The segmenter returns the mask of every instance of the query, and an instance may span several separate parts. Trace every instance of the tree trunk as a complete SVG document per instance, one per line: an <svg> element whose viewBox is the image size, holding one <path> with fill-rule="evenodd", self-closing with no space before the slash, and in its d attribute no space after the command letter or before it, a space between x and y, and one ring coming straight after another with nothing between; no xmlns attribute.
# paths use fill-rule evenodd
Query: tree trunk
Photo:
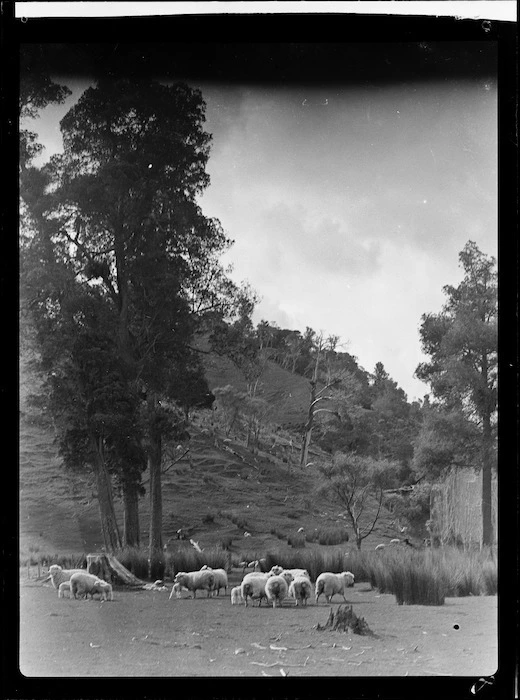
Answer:
<svg viewBox="0 0 520 700"><path fill-rule="evenodd" d="M307 463L312 433L314 414L314 410L316 395L316 381L314 378L310 383L311 388L310 397L308 416L304 431L302 438L302 444L300 462L300 468L303 469L306 467Z"/></svg>
<svg viewBox="0 0 520 700"><path fill-rule="evenodd" d="M483 417L482 454L483 454L482 463L482 546L491 546L493 542L492 511L492 436L490 415L488 414Z"/></svg>
<svg viewBox="0 0 520 700"><path fill-rule="evenodd" d="M160 433L155 429L154 422L154 414L155 397L148 399L148 405L150 412L150 433L148 437L148 443L147 458L150 480L149 488L150 492L150 519L149 542L149 557L151 561L155 555L163 550L162 531L162 489L161 478L162 444Z"/></svg>
<svg viewBox="0 0 520 700"><path fill-rule="evenodd" d="M94 469L96 478L101 528L104 544L107 551L112 552L121 547L121 538L115 514L110 476L107 470L104 458L101 438L92 437L91 440L93 444L95 455Z"/></svg>
<svg viewBox="0 0 520 700"><path fill-rule="evenodd" d="M132 586L140 586L145 585L143 581L136 577L121 564L114 556L104 553L97 553L93 554L87 554L87 571L92 574L108 582L122 584Z"/></svg>
<svg viewBox="0 0 520 700"><path fill-rule="evenodd" d="M140 542L140 528L139 519L138 500L139 496L137 486L133 481L122 480L124 512L123 539L125 546L139 546Z"/></svg>

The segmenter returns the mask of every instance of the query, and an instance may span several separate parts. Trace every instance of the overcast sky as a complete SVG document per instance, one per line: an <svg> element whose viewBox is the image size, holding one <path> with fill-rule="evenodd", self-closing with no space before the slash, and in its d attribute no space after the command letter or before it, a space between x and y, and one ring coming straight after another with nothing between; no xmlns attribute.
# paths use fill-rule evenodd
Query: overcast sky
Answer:
<svg viewBox="0 0 520 700"><path fill-rule="evenodd" d="M201 89L207 104L207 130L214 136L208 169L212 182L200 201L205 215L218 218L235 243L225 260L234 263L234 279L248 281L261 297L254 320L264 319L285 328L304 330L308 326L327 335L339 335L344 346L368 372L380 361L411 399L422 398L429 388L412 375L422 359L418 332L422 313L439 311L445 299L441 287L461 281L458 254L470 238L488 255L497 255L497 94L494 80L458 77L435 81L405 80L389 84L280 86L189 81ZM65 105L48 107L33 126L45 145L44 160L62 147L59 120L86 87L85 79L61 78L74 92Z"/></svg>

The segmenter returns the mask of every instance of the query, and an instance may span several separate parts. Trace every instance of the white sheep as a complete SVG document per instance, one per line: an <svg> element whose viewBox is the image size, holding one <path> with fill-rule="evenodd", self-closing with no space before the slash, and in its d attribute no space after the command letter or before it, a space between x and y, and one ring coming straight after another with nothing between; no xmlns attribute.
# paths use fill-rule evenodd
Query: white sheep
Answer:
<svg viewBox="0 0 520 700"><path fill-rule="evenodd" d="M72 574L70 581L70 587L71 597L76 599L78 594L84 595L86 599L90 593L92 599L95 593L99 593L103 600L112 600L113 598L112 588L111 584L91 574L84 572Z"/></svg>
<svg viewBox="0 0 520 700"><path fill-rule="evenodd" d="M197 590L207 590L209 597L214 587L215 581L214 571L206 570L201 571L183 572L178 572L174 579L174 583L178 583L188 589L192 593L192 597L195 599Z"/></svg>
<svg viewBox="0 0 520 700"><path fill-rule="evenodd" d="M251 572L245 576L240 586L242 599L244 600L245 606L248 606L248 598L259 600L259 607L261 604L262 599L266 597L265 588L266 583L269 577L269 573Z"/></svg>
<svg viewBox="0 0 520 700"><path fill-rule="evenodd" d="M296 568L294 569L283 569L280 575L284 576L289 584L296 578L300 576L304 576L310 580L310 576L309 572L305 569L300 569Z"/></svg>
<svg viewBox="0 0 520 700"><path fill-rule="evenodd" d="M219 596L220 589L224 587L225 594L227 594L228 580L227 572L223 568L213 569L207 565L204 565L201 569L201 571L211 571L215 576L214 590L216 590Z"/></svg>
<svg viewBox="0 0 520 700"><path fill-rule="evenodd" d="M381 543L382 544L378 544L375 548L376 551L381 550L383 550L386 546L385 544Z"/></svg>
<svg viewBox="0 0 520 700"><path fill-rule="evenodd" d="M286 579L283 575L274 575L267 578L265 585L265 592L267 600L275 608L277 603L281 606L283 600L288 596L288 583Z"/></svg>
<svg viewBox="0 0 520 700"><path fill-rule="evenodd" d="M272 575L280 575L284 569L283 568L283 567L276 565L274 565L269 572Z"/></svg>
<svg viewBox="0 0 520 700"><path fill-rule="evenodd" d="M243 602L243 599L241 593L241 586L237 586L231 589L231 604L234 605L239 604Z"/></svg>
<svg viewBox="0 0 520 700"><path fill-rule="evenodd" d="M390 540L390 545L396 545L400 544L400 540L399 538L395 538Z"/></svg>
<svg viewBox="0 0 520 700"><path fill-rule="evenodd" d="M68 591L70 597L71 593L70 588L70 581L64 581L59 585L58 592L58 597L60 598L64 597L65 591Z"/></svg>
<svg viewBox="0 0 520 700"><path fill-rule="evenodd" d="M288 595L296 600L296 605L307 605L307 599L312 596L312 585L309 578L307 576L301 575L294 578L289 587Z"/></svg>
<svg viewBox="0 0 520 700"><path fill-rule="evenodd" d="M182 592L189 592L189 590L185 587L179 583L174 583L171 591L169 597L170 600L172 596L175 592L177 598L182 598Z"/></svg>
<svg viewBox="0 0 520 700"><path fill-rule="evenodd" d="M335 594L339 594L343 596L346 603L345 588L354 586L354 575L350 572L342 572L337 574L329 572L324 572L317 577L315 591L315 601L317 605L319 597L323 592L326 598L328 603L330 603L332 598Z"/></svg>
<svg viewBox="0 0 520 700"><path fill-rule="evenodd" d="M46 580L51 580L54 588L59 589L60 584L67 581L70 581L72 575L76 573L86 573L86 569L63 569L60 565L54 564L49 567L49 575Z"/></svg>

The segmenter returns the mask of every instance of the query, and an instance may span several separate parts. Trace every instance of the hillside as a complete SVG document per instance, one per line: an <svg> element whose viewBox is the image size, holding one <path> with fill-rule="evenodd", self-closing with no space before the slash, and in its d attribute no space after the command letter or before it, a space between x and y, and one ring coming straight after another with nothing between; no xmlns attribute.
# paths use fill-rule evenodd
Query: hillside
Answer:
<svg viewBox="0 0 520 700"><path fill-rule="evenodd" d="M260 553L286 544L286 537L303 527L307 530L337 526L345 523L334 508L314 497L315 475L311 470L303 473L297 468L299 436L294 427L304 422L308 397L308 382L304 379L270 363L262 377L259 393L271 404L273 431L265 441L265 451L253 455L239 439L228 438L211 424L211 411L201 411L195 415L191 427L190 455L167 470L163 478L164 540L170 548L177 546L176 532L181 527L203 547L217 545L223 538L232 537L234 551ZM22 357L20 371L20 547L23 552L33 551L66 553L96 550L102 545L93 480L88 474L79 475L64 469L58 456L51 422L27 404L27 395L38 381L27 365L27 358ZM210 388L231 384L240 389L245 389L244 381L230 362L209 354L205 363ZM365 546L394 534L387 516L366 542ZM147 494L140 502L141 535L143 544L147 542L149 511ZM277 437L278 444L273 449L275 427L282 428ZM122 524L122 510L116 502L118 516ZM149 475L145 473L142 480L146 488ZM293 450L287 438L293 438ZM246 530L251 537L243 537Z"/></svg>

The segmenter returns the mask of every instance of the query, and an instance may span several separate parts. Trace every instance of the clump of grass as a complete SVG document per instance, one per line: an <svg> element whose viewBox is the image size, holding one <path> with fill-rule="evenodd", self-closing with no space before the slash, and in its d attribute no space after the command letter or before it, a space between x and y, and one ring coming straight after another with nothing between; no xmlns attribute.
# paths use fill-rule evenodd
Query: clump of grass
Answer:
<svg viewBox="0 0 520 700"><path fill-rule="evenodd" d="M210 524L214 524L216 515L212 512L207 512L204 516L202 520L203 523L208 525Z"/></svg>
<svg viewBox="0 0 520 700"><path fill-rule="evenodd" d="M148 550L133 546L126 546L115 553L116 557L121 564L137 577L141 579L146 579L148 576L149 567L148 562Z"/></svg>
<svg viewBox="0 0 520 700"><path fill-rule="evenodd" d="M306 534L306 538L308 542L317 542L322 545L335 545L344 543L349 541L349 534L345 527L332 527L330 528L319 528Z"/></svg>
<svg viewBox="0 0 520 700"><path fill-rule="evenodd" d="M485 561L482 566L482 589L484 595L497 595L498 591L498 573L496 561Z"/></svg>
<svg viewBox="0 0 520 700"><path fill-rule="evenodd" d="M224 550L230 550L233 544L233 537L229 535L222 537L220 541L220 547Z"/></svg>
<svg viewBox="0 0 520 700"><path fill-rule="evenodd" d="M287 542L291 547L296 548L303 548L306 546L306 542L305 535L300 533L295 533L297 534L292 534L287 537Z"/></svg>
<svg viewBox="0 0 520 700"><path fill-rule="evenodd" d="M249 527L247 520L242 516L241 516L234 514L230 517L231 522L236 525L238 529L245 530L247 530Z"/></svg>

